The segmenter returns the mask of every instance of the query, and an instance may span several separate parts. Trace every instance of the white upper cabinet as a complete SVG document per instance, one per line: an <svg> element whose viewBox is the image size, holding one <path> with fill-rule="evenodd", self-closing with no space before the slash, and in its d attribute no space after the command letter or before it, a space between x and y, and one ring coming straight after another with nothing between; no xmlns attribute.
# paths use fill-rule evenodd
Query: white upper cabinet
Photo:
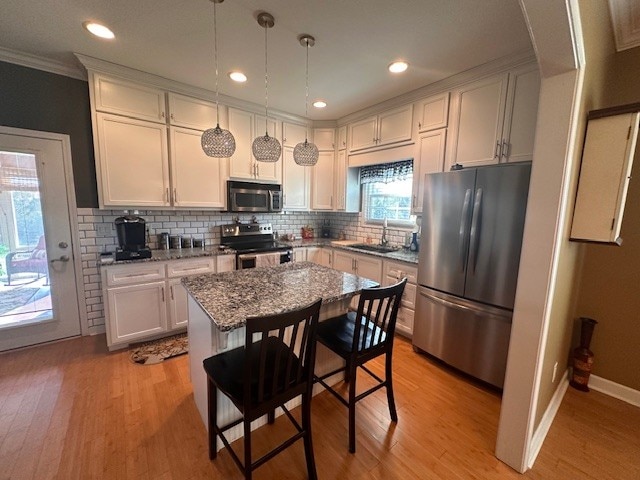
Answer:
<svg viewBox="0 0 640 480"><path fill-rule="evenodd" d="M621 244L620 232L637 139L640 112L628 112L589 120L583 153L570 239Z"/></svg>
<svg viewBox="0 0 640 480"><path fill-rule="evenodd" d="M169 119L171 125L179 126L203 131L215 127L217 122L216 107L214 103L172 93L168 93L169 111ZM220 123L223 129L226 127L226 115L221 115Z"/></svg>
<svg viewBox="0 0 640 480"><path fill-rule="evenodd" d="M95 113L96 126L95 139L97 143L97 156L96 163L100 206L116 206L165 207L170 205L168 158L166 125L104 113Z"/></svg>
<svg viewBox="0 0 640 480"><path fill-rule="evenodd" d="M431 131L420 134L416 148L416 156L414 159L412 211L415 214L421 214L424 194L425 175L433 173L442 172L444 168L446 139L446 127L440 129Z"/></svg>
<svg viewBox="0 0 640 480"><path fill-rule="evenodd" d="M94 105L96 111L111 113L159 123L166 123L165 91L128 81L123 79L95 74L93 77Z"/></svg>
<svg viewBox="0 0 640 480"><path fill-rule="evenodd" d="M294 124L283 122L282 127L282 145L283 147L287 146L294 147L305 140L305 134L307 131L307 127L303 125Z"/></svg>
<svg viewBox="0 0 640 480"><path fill-rule="evenodd" d="M225 209L225 188L227 159L216 159L206 156L202 150L200 140L202 131L216 125L216 107L213 103L164 91L117 78L90 72L93 82L92 110L99 202L100 207L193 207ZM227 122L226 107L220 107L220 124L224 128ZM165 110L165 96L169 99L169 115Z"/></svg>
<svg viewBox="0 0 640 480"><path fill-rule="evenodd" d="M347 148L347 125L338 128L338 150L343 150Z"/></svg>
<svg viewBox="0 0 640 480"><path fill-rule="evenodd" d="M517 69L510 72L501 150L501 162L516 162L532 160L535 136L540 85L540 76L536 64Z"/></svg>
<svg viewBox="0 0 640 480"><path fill-rule="evenodd" d="M455 163L468 167L499 162L501 141L508 82L508 74L505 73L464 86L456 91L452 108L452 133L450 137L450 149L449 166Z"/></svg>
<svg viewBox="0 0 640 480"><path fill-rule="evenodd" d="M229 107L228 114L229 131L234 135L236 142L236 151L230 159L229 173L231 178L270 182L280 182L281 176L282 160L270 163L256 161L252 152L252 146L254 139L258 136L264 136L268 125L268 134L275 138L280 138L277 122L270 118L267 123L264 116Z"/></svg>
<svg viewBox="0 0 640 480"><path fill-rule="evenodd" d="M385 146L410 141L412 137L413 104L405 105L405 106L382 112L377 115L366 118L348 125L349 152L354 152L366 149Z"/></svg>
<svg viewBox="0 0 640 480"><path fill-rule="evenodd" d="M174 207L185 207L224 208L226 199L226 184L225 175L227 159L208 157L201 148L201 132L181 127L170 127L171 161L171 172L172 188L171 195Z"/></svg>
<svg viewBox="0 0 640 480"><path fill-rule="evenodd" d="M312 168L311 179L312 177L311 196L311 208L314 210L332 210L334 207L334 164L335 156L333 151L324 151L319 153L319 158L317 163Z"/></svg>
<svg viewBox="0 0 640 480"><path fill-rule="evenodd" d="M377 146L377 136L378 132L377 125L378 116L372 116L350 124L348 125L349 133L349 151L357 151Z"/></svg>
<svg viewBox="0 0 640 480"><path fill-rule="evenodd" d="M286 210L309 210L310 194L310 178L311 168L302 166L295 163L293 156L293 148L286 145L283 149L283 208Z"/></svg>
<svg viewBox="0 0 640 480"><path fill-rule="evenodd" d="M467 167L504 162L532 160L540 82L537 65L528 65L517 69L469 84L455 91L452 99L448 158L447 167L457 163Z"/></svg>
<svg viewBox="0 0 640 480"><path fill-rule="evenodd" d="M445 92L417 102L416 109L418 132L422 133L428 131L443 128L447 126L449 110L449 92Z"/></svg>
<svg viewBox="0 0 640 480"><path fill-rule="evenodd" d="M313 139L314 143L320 151L333 151L335 148L335 129L331 128L315 128L314 131L314 135Z"/></svg>

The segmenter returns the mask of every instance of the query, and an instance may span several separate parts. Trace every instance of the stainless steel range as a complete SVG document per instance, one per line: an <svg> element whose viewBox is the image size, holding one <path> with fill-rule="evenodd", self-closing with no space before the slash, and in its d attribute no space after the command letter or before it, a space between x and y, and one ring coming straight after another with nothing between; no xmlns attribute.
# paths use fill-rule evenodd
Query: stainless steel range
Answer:
<svg viewBox="0 0 640 480"><path fill-rule="evenodd" d="M268 223L264 224L256 223L237 223L221 226L221 244L237 251L236 258L237 269L253 268L263 266L275 265L292 261L292 248L287 245L277 242L274 237L272 225Z"/></svg>

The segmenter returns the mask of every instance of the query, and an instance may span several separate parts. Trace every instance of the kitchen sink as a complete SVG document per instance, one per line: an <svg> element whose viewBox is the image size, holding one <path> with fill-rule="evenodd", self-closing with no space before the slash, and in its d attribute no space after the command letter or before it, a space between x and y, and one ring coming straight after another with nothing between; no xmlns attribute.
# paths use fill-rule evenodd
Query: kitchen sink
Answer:
<svg viewBox="0 0 640 480"><path fill-rule="evenodd" d="M351 248L367 251L381 253L387 253L392 252L398 249L381 245L365 244L354 244L349 246Z"/></svg>

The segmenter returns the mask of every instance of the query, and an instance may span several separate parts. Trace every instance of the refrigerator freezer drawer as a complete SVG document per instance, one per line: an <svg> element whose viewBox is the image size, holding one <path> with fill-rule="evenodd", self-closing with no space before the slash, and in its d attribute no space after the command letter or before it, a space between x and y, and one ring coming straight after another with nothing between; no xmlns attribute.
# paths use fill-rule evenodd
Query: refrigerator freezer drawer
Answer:
<svg viewBox="0 0 640 480"><path fill-rule="evenodd" d="M448 364L479 379L501 388L503 387L510 335L512 311L490 307L423 287L418 287L413 337L413 346L436 357Z"/></svg>

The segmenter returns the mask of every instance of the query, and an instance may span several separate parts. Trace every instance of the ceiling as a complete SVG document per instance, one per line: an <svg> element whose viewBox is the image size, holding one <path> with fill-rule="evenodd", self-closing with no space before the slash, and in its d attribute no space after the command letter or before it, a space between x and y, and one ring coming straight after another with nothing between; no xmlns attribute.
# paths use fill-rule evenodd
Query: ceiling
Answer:
<svg viewBox="0 0 640 480"><path fill-rule="evenodd" d="M217 5L220 93L264 105L264 30L255 19L258 12L266 10L275 17L275 26L268 31L269 106L278 110L305 116L305 50L297 40L298 34L307 33L316 37L316 45L310 49L310 100L324 99L329 105L321 111L310 107L308 118L315 120L337 119L364 108L476 66L510 54L533 51L518 0L294 0L228 0ZM30 54L77 68L79 64L73 51L206 89L214 91L213 32L213 4L208 0L56 0L3 0L0 22L0 48ZM88 20L100 21L116 33L116 40L107 41L94 38L83 29L82 23ZM387 72L388 63L401 58L410 64L409 71L399 75ZM250 80L243 84L233 83L225 74L234 69L243 70Z"/></svg>

